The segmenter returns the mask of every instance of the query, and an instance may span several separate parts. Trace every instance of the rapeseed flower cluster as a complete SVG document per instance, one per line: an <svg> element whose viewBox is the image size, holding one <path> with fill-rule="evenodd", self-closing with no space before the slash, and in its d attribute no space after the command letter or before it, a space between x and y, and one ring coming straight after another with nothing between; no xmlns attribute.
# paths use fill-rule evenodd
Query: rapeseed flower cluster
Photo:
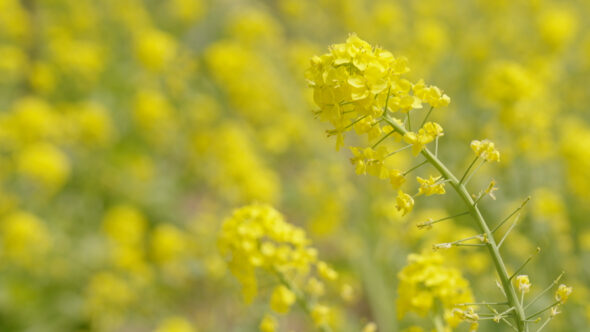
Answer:
<svg viewBox="0 0 590 332"><path fill-rule="evenodd" d="M441 176L425 178L418 176L418 193L412 196L399 189L395 207L404 216L414 209L414 197L421 195L445 194L444 183L450 182L454 190L461 198L467 211L454 216L419 223L418 228L429 229L433 224L464 215L470 214L483 233L473 236L432 245L434 249L447 249L460 246L487 247L501 280L498 284L510 308L501 313L488 305L496 323L502 321L520 331L526 331L530 319L549 309L553 311L541 329L558 313L557 307L550 307L528 317L525 312L524 295L530 291L531 284L527 275L516 276L520 299L517 295L505 266L499 249L518 221L519 213L512 225L496 244L494 232L524 207L529 199L491 230L477 205L486 195L495 200L496 180L491 180L488 186L477 195L471 195L466 187L474 174L488 161L500 162L500 154L491 140L471 141L471 148L476 156L459 180L438 157L438 138L443 136L443 128L436 123L427 121L434 107L447 105L451 100L436 87L425 87L423 80L415 84L399 78L409 70L406 66L401 69L391 54L377 47L373 48L355 35L351 35L345 43L332 45L328 54L313 57L308 72L308 81L314 92L314 101L320 109L315 112L318 117L331 123L334 128L328 131L330 135L337 135L337 149L344 143L344 133L354 127L358 134L367 134L370 147L351 147L354 157L350 160L355 166L357 174L370 174L384 180L389 175L391 184L398 189L405 181L405 175L427 163L434 167ZM462 279L458 270L448 270L434 271L430 265L440 265L442 258L430 259L414 255L409 257L410 265L400 272L398 314L401 318L406 311L416 311L423 316L435 306L439 316L453 317L471 322L471 331L479 328L479 315L473 306L466 309L452 307L456 305L466 307L472 304L471 294L463 290L468 284ZM421 155L425 158L423 162L403 172L387 167L386 158L411 147L415 156ZM422 108L422 101L428 102L431 107L422 120L422 126L416 133L411 130L411 110ZM384 142L387 137L399 142L403 139L408 145L390 152ZM556 300L567 299L568 289L560 286L556 294ZM458 288L454 291L435 289L448 278L448 286ZM392 96L408 101L404 104L395 99L390 107L389 101ZM434 153L424 147L435 140ZM442 329L439 317L433 321L438 330ZM454 295L467 297L452 304ZM508 322L504 316L511 312L513 323ZM531 255L518 270L522 270L532 258ZM401 81L407 85L407 89L398 89ZM379 96L386 88L385 97ZM402 114L401 118L395 116L398 111ZM368 120L369 127L361 125ZM418 271L416 276L412 275L414 269ZM453 327L457 323L446 322ZM381 126L381 122L385 123L385 130ZM378 68L374 72L368 68ZM479 166L473 169L479 160Z"/></svg>
<svg viewBox="0 0 590 332"><path fill-rule="evenodd" d="M477 324L477 315L475 314L469 319L456 314L462 311L454 310L463 304L474 302L472 292L468 281L463 277L458 269L444 266L444 258L438 253L427 253L423 254L409 254L408 263L398 274L399 283L397 305L398 317L401 318L409 312L414 312L423 317L428 314L439 315L450 327L454 327L463 320L470 320ZM465 306L461 308L468 310Z"/></svg>
<svg viewBox="0 0 590 332"><path fill-rule="evenodd" d="M335 127L328 132L337 136L337 148L343 145L345 132L353 129L359 134L365 134L373 141L381 137L381 133L387 133L393 130L390 126L381 124L380 118L389 111L407 113L414 109L421 109L424 102L434 107L449 105L450 99L436 87L426 86L422 80L415 85L404 76L410 70L404 57L395 58L390 52L378 47L374 48L354 34L348 37L346 43L332 45L329 53L311 58L311 66L306 75L309 85L314 89L314 101L319 108L316 114L321 120L330 122ZM413 140L428 141L433 132L424 130L413 136Z"/></svg>
<svg viewBox="0 0 590 332"><path fill-rule="evenodd" d="M311 242L302 229L286 222L280 213L268 205L256 204L236 209L232 216L224 221L218 243L221 254L227 259L229 269L241 284L243 298L246 303L251 303L258 294L259 286L257 271L263 271L277 279L270 298L270 307L275 313L286 314L296 302L301 301L316 325L322 327L329 323L328 318L331 310L326 306L315 302L324 292L324 282L333 283L338 277L338 273L318 258L317 250L310 246ZM266 315L260 326L261 331L272 331L275 324L273 319ZM324 281L316 279L315 274ZM308 297L315 300L311 303Z"/></svg>
<svg viewBox="0 0 590 332"><path fill-rule="evenodd" d="M478 227L469 227L472 216L453 200L453 183L421 161L427 149L451 170L464 164L464 138L488 138L497 145L486 154L488 161L496 161L494 150L501 150L502 165L493 168L479 155L470 172L495 178L500 184L500 195L489 180L467 174L462 183L467 189L488 187L471 196L492 229L530 192L532 198L526 212L521 210L495 232L496 243L508 234L500 249L508 271L512 272L540 246L544 250L509 280L520 302L519 275L530 275L531 286L523 298L527 316L552 305L542 316L560 316L544 328L531 316L529 330L583 330L590 320L587 285L590 230L583 222L589 213L590 169L587 78L590 74L590 28L582 13L590 12L590 2L549 0L519 1L262 0L122 0L1 0L0 11L0 331L146 331L309 330L314 319L338 331L430 331L429 319L409 314L397 322L393 276L402 268L404 255L441 245L446 265L460 267L478 298L501 301L490 270L494 263ZM312 263L307 276L291 279L294 291L265 270L256 267L259 302L247 307L236 298L227 260L215 249L222 222L232 207L259 201L279 206L297 223L325 259L338 266L338 274L328 264ZM476 313L460 306L452 314L470 321L477 313L481 331L498 331L493 315L512 323L515 310L500 315L511 307L478 305ZM352 168L331 152L308 109L314 108L314 89L328 111L317 114L351 156ZM353 37L323 57L314 75L303 74L313 54L321 54L326 43L340 40L352 31L383 46L373 47ZM285 308L296 295L304 295L312 306L307 313L298 301L289 305L289 317L280 316L270 305L275 292L275 308ZM537 294L563 268L568 279L554 284L534 304ZM383 182L350 180L355 171ZM307 89L305 80L312 76L321 88ZM343 103L330 107L330 98Z"/></svg>
<svg viewBox="0 0 590 332"><path fill-rule="evenodd" d="M345 43L332 45L329 53L311 58L311 68L305 73L309 84L313 89L314 101L319 108L315 113L320 120L329 122L333 127L327 134L337 136L336 149L343 145L345 133L354 129L357 134L367 136L372 145L367 147L350 147L354 157L350 160L354 165L357 174L369 174L382 179L389 179L393 187L400 190L396 206L403 216L412 210L414 203L413 197L401 191L400 187L405 181L406 173L388 166L385 159L398 152L381 143L390 136L397 141L403 141L411 147L414 155L418 155L427 145L444 135L442 126L435 122L426 122L415 132L408 130L400 131L399 127L406 127L406 122L391 116L399 112L407 115L407 125L410 126L410 111L423 108L423 102L430 105L429 115L433 108L447 106L451 99L437 87L426 85L423 80L413 83L405 77L410 70L404 57L395 57L390 52L378 47L373 47L353 33L348 38ZM426 184L419 180L421 188L418 194L444 194L444 183Z"/></svg>

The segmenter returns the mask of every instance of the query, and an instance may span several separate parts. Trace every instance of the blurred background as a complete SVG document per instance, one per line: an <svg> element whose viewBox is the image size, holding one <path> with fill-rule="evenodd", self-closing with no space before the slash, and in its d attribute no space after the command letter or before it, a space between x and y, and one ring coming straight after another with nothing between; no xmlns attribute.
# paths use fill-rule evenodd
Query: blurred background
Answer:
<svg viewBox="0 0 590 332"><path fill-rule="evenodd" d="M470 140L490 138L502 153L502 163L485 166L470 184L473 193L485 188L492 177L498 182L497 200L482 203L482 211L492 222L502 219L531 194L532 200L503 249L509 269L514 269L540 246L542 251L523 272L531 277L532 293L542 290L563 270L575 293L548 330L586 331L590 323L590 227L586 221L590 213L590 37L589 1L513 0L391 1L381 0L0 0L0 331L156 331L160 332L255 331L268 305L268 289L261 285L261 298L250 306L243 305L237 281L228 272L216 244L220 225L235 207L254 202L271 203L312 238L321 258L331 263L351 289L333 291L328 303L335 309L335 331L359 331L366 322L375 321L382 331L400 331L414 324L430 329L424 318L412 314L396 319L397 276L409 253L430 250L433 244L476 234L468 217L438 224L432 230L417 230L416 222L462 212L454 193L435 198L418 198L415 211L403 219L394 208L396 192L386 182L354 175L350 151L334 151L334 138L326 138L325 127L314 118L312 98L303 75L312 55L325 53L329 44L342 42L351 33L409 59L412 81L422 78L444 90L453 100L449 107L435 110L431 118L446 128L439 152L452 170L460 174L471 161ZM444 251L446 264L461 269L478 300L497 301L502 297L495 285L495 272L486 252L469 248ZM281 331L312 331L310 321L298 310L281 320ZM395 159L402 170L414 164L410 154ZM495 323L481 323L480 331L497 331ZM425 176L433 172L423 168L415 174ZM553 302L550 294L542 303Z"/></svg>

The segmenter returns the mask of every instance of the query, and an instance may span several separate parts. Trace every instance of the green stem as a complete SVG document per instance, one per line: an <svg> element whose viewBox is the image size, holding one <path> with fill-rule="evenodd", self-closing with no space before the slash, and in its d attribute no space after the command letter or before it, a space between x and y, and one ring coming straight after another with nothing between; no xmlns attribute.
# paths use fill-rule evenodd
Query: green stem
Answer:
<svg viewBox="0 0 590 332"><path fill-rule="evenodd" d="M456 218L470 213L469 211L467 211L454 215L445 217L432 221L431 220L421 223L416 226L419 228L425 228L437 223L447 220Z"/></svg>
<svg viewBox="0 0 590 332"><path fill-rule="evenodd" d="M477 161L479 158L477 155L475 158L469 166L463 175L459 183L463 184L463 181L468 174L471 169Z"/></svg>
<svg viewBox="0 0 590 332"><path fill-rule="evenodd" d="M440 315L436 315L435 317L434 315L434 323L436 332L445 332L445 329L443 321Z"/></svg>
<svg viewBox="0 0 590 332"><path fill-rule="evenodd" d="M374 149L383 141L392 134L394 133L394 130L393 130L389 132L379 139L372 147L372 149Z"/></svg>
<svg viewBox="0 0 590 332"><path fill-rule="evenodd" d="M428 160L426 160L417 165L411 168L405 172L404 171L403 176L405 176L414 170L417 169L422 166L426 164L427 162L428 164Z"/></svg>
<svg viewBox="0 0 590 332"><path fill-rule="evenodd" d="M471 213L481 230L487 237L488 242L487 246L497 272L499 276L502 287L506 295L509 305L515 307L512 315L516 324L516 328L521 332L527 331L526 316L523 308L519 301L517 294L510 280L504 262L494 238L487 223L466 188L448 168L434 155L425 147L421 152L424 157L439 171L442 176L446 178L465 204L467 208ZM404 136L407 130L387 116L386 121L397 131Z"/></svg>
<svg viewBox="0 0 590 332"><path fill-rule="evenodd" d="M428 112L422 122L420 126L421 127L423 127L426 122L428 119L434 107L431 106Z"/></svg>
<svg viewBox="0 0 590 332"><path fill-rule="evenodd" d="M526 320L531 319L541 314L555 306L561 303L559 302L561 301L557 301L555 302L543 309L527 317Z"/></svg>

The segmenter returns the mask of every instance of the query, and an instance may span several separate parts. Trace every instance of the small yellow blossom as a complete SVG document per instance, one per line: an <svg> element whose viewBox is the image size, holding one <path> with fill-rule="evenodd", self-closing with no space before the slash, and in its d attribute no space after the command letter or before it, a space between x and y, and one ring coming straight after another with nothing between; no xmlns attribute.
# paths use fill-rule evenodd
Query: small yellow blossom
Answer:
<svg viewBox="0 0 590 332"><path fill-rule="evenodd" d="M489 184L485 191L485 194L489 195L494 201L496 198L494 192L498 190L498 187L494 186L496 185L496 181L492 179Z"/></svg>
<svg viewBox="0 0 590 332"><path fill-rule="evenodd" d="M327 263L321 261L317 263L317 269L320 276L326 280L332 281L338 278L338 273L330 267L329 267Z"/></svg>
<svg viewBox="0 0 590 332"><path fill-rule="evenodd" d="M527 275L519 275L516 277L516 281L518 285L519 291L524 293L528 293L530 290L531 284Z"/></svg>
<svg viewBox="0 0 590 332"><path fill-rule="evenodd" d="M567 301L573 290L573 289L570 285L569 287L564 284L560 284L555 294L555 299L561 303L559 304L563 304Z"/></svg>
<svg viewBox="0 0 590 332"><path fill-rule="evenodd" d="M272 316L268 314L266 314L261 321L259 327L260 332L275 332L277 328L278 324L276 319Z"/></svg>
<svg viewBox="0 0 590 332"><path fill-rule="evenodd" d="M340 290L340 296L345 302L350 303L354 301L356 297L355 290L350 284L346 283L344 284L343 284Z"/></svg>
<svg viewBox="0 0 590 332"><path fill-rule="evenodd" d="M470 306L467 310L463 310L458 308L454 308L451 313L459 319L476 323L479 319L479 314L475 313L473 308Z"/></svg>
<svg viewBox="0 0 590 332"><path fill-rule="evenodd" d="M442 107L446 106L451 102L450 97L443 93L438 87L432 86L426 86L423 80L421 80L414 85L413 89L415 95L423 101L429 104L433 107Z"/></svg>
<svg viewBox="0 0 590 332"><path fill-rule="evenodd" d="M395 169L393 169L389 171L389 176L390 182L394 189L398 189L404 184L406 180L404 175L402 171Z"/></svg>
<svg viewBox="0 0 590 332"><path fill-rule="evenodd" d="M359 148L351 147L351 150L355 156L351 159L351 163L355 165L356 174L364 174L368 173L371 175L384 179L389 176L389 172L384 165L384 161L388 154L388 148L381 146L376 149L369 147L366 148L361 151Z"/></svg>
<svg viewBox="0 0 590 332"><path fill-rule="evenodd" d="M410 132L406 132L403 138L405 142L412 145L412 151L414 155L418 155L423 149L425 145L431 142L430 136L419 132L417 133L409 131Z"/></svg>
<svg viewBox="0 0 590 332"><path fill-rule="evenodd" d="M158 72L165 68L173 59L176 53L177 46L174 38L165 32L153 29L154 30L149 29L138 34L135 47L136 56L146 68L154 72Z"/></svg>
<svg viewBox="0 0 590 332"><path fill-rule="evenodd" d="M67 156L59 149L55 146L49 143L35 143L23 149L18 156L18 168L19 172L39 182L45 187L49 189L58 189L64 184L68 177L70 172L70 165Z"/></svg>
<svg viewBox="0 0 590 332"><path fill-rule="evenodd" d="M422 128L426 134L430 136L433 139L437 137L444 136L443 128L438 123L434 122L428 122L424 124Z"/></svg>
<svg viewBox="0 0 590 332"><path fill-rule="evenodd" d="M429 179L424 179L418 176L417 180L420 184L419 192L418 195L424 194L428 196L435 194L445 194L444 182L439 180L442 178L440 176L436 177L430 176Z"/></svg>
<svg viewBox="0 0 590 332"><path fill-rule="evenodd" d="M500 162L500 153L495 147L494 143L486 139L481 141L477 140L473 140L471 143L471 147L472 149L478 157L482 158L487 161L493 161Z"/></svg>
<svg viewBox="0 0 590 332"><path fill-rule="evenodd" d="M398 190L398 195L396 199L396 209L402 213L402 216L404 216L408 213L412 211L414 204L414 199L409 195L405 193L401 190Z"/></svg>
<svg viewBox="0 0 590 332"><path fill-rule="evenodd" d="M373 322L368 322L363 328L361 332L377 332L377 325Z"/></svg>
<svg viewBox="0 0 590 332"><path fill-rule="evenodd" d="M170 317L161 322L158 326L154 332L196 332L195 328L192 325L188 320L182 317Z"/></svg>
<svg viewBox="0 0 590 332"><path fill-rule="evenodd" d="M313 308L311 312L311 315L315 325L320 326L328 323L330 317L329 317L331 312L330 308L324 305L318 304L316 304Z"/></svg>
<svg viewBox="0 0 590 332"><path fill-rule="evenodd" d="M283 285L278 285L274 290L270 298L270 305L271 309L280 314L284 314L288 313L291 308L291 306L298 299L293 292Z"/></svg>
<svg viewBox="0 0 590 332"><path fill-rule="evenodd" d="M426 122L423 127L418 130L418 132L406 132L403 138L406 143L413 145L412 149L413 155L418 155L425 145L433 141L438 137L443 135L443 128L438 124L434 122Z"/></svg>
<svg viewBox="0 0 590 332"><path fill-rule="evenodd" d="M310 294L317 297L317 296L321 296L325 293L325 289L324 285L321 281L314 277L312 277L307 281L306 286L306 291Z"/></svg>
<svg viewBox="0 0 590 332"><path fill-rule="evenodd" d="M50 249L53 241L51 235L44 222L32 214L24 211L18 211L5 216L0 222L0 247L2 250L0 253L3 261L7 260L26 267L32 267L39 262Z"/></svg>

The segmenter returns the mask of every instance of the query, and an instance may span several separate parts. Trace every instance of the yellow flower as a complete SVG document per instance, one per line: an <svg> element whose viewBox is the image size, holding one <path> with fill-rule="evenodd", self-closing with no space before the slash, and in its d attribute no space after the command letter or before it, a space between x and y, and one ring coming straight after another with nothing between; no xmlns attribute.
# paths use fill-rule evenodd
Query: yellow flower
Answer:
<svg viewBox="0 0 590 332"><path fill-rule="evenodd" d="M279 271L283 273L293 273L298 276L306 276L310 268L317 260L317 251L309 246L309 242L303 230L286 222L281 214L270 206L255 204L235 210L232 216L224 221L218 243L221 254L225 256L232 274L240 281L245 301L249 303L253 300L257 293L256 269L263 269L271 271ZM281 295L286 295L285 289L276 290L274 295L275 301L281 299Z"/></svg>
<svg viewBox="0 0 590 332"><path fill-rule="evenodd" d="M394 189L399 189L405 182L405 177L402 171L395 169L393 169L389 171L389 176L390 182Z"/></svg>
<svg viewBox="0 0 590 332"><path fill-rule="evenodd" d="M377 325L373 322L368 322L363 328L361 332L377 332Z"/></svg>
<svg viewBox="0 0 590 332"><path fill-rule="evenodd" d="M418 195L424 194L428 196L435 194L445 194L444 183L445 182L439 181L441 178L440 176L436 177L430 176L430 179L424 179L418 176L417 180L420 184L419 192Z"/></svg>
<svg viewBox="0 0 590 332"><path fill-rule="evenodd" d="M161 322L158 326L153 332L196 332L191 323L186 319L182 317L170 317Z"/></svg>
<svg viewBox="0 0 590 332"><path fill-rule="evenodd" d="M405 193L401 190L398 190L398 195L396 199L396 208L397 210L402 212L402 216L404 216L408 213L412 211L414 204L414 199L409 195Z"/></svg>
<svg viewBox="0 0 590 332"><path fill-rule="evenodd" d="M433 107L442 107L447 106L450 102L450 97L443 93L438 87L432 86L426 86L423 80L419 80L413 87L414 94L423 101L429 104Z"/></svg>
<svg viewBox="0 0 590 332"><path fill-rule="evenodd" d="M37 143L27 147L21 151L18 157L18 166L19 172L33 179L38 181L48 189L58 189L63 185L70 173L70 164L65 154L52 144L48 143Z"/></svg>
<svg viewBox="0 0 590 332"><path fill-rule="evenodd" d="M423 125L422 129L424 130L425 134L431 136L433 141L436 137L444 136L443 129L438 123L434 122L428 122Z"/></svg>
<svg viewBox="0 0 590 332"><path fill-rule="evenodd" d="M519 291L524 293L528 293L530 290L531 284L527 275L519 275L516 277L516 281L518 285Z"/></svg>
<svg viewBox="0 0 590 332"><path fill-rule="evenodd" d="M329 317L331 312L330 308L324 305L318 304L316 304L313 308L311 312L311 315L315 325L320 326L328 323L330 317Z"/></svg>
<svg viewBox="0 0 590 332"><path fill-rule="evenodd" d="M271 296L270 303L271 309L278 313L283 314L288 313L292 305L296 300L296 296L293 292L283 285L278 285L274 290Z"/></svg>
<svg viewBox="0 0 590 332"><path fill-rule="evenodd" d="M107 314L117 316L122 315L126 308L133 303L136 298L136 294L129 283L123 278L111 272L99 272L91 277L86 289L85 308L90 315L96 317L101 317Z"/></svg>
<svg viewBox="0 0 590 332"><path fill-rule="evenodd" d="M465 310L458 310L456 304L473 302L473 297L467 280L462 277L460 271L454 268L444 267L443 262L443 256L437 253L427 253L423 254L409 254L408 259L408 265L399 272L398 296L397 303L398 315L400 319L408 312L415 312L422 317L435 310L435 304L439 303L446 312L445 319L449 325L454 326L462 320L474 321L478 319L477 315L471 309Z"/></svg>
<svg viewBox="0 0 590 332"><path fill-rule="evenodd" d="M277 328L278 323L274 317L268 314L266 314L261 321L259 327L260 332L275 332Z"/></svg>
<svg viewBox="0 0 590 332"><path fill-rule="evenodd" d="M147 227L147 223L141 211L132 206L126 205L118 205L107 210L102 221L102 227L107 236L115 242L119 244L134 246L140 245L143 239Z"/></svg>
<svg viewBox="0 0 590 332"><path fill-rule="evenodd" d="M316 113L320 120L330 122L333 126L332 132L337 135L337 147L341 144L345 132L353 128L360 134L367 134L370 140L375 139L384 132L379 120L385 110L408 112L414 109L422 108L422 100L416 93L412 93L413 84L402 76L409 71L406 58L396 58L389 52L377 47L373 47L353 34L344 43L332 45L329 53L319 56L314 56L311 60L311 65L306 74L307 81L313 89L314 101L320 109ZM419 94L436 106L444 106L451 100L436 87L427 87L418 85ZM422 145L416 144L416 149L421 150ZM355 126L347 126L354 122Z"/></svg>
<svg viewBox="0 0 590 332"><path fill-rule="evenodd" d="M403 138L406 143L413 145L412 150L414 155L418 155L425 145L431 142L440 136L443 136L443 128L438 124L434 122L426 122L423 127L419 129L417 133L409 131L405 134Z"/></svg>
<svg viewBox="0 0 590 332"><path fill-rule="evenodd" d="M27 267L33 266L36 261L42 259L43 255L47 253L51 247L52 243L51 235L43 222L34 215L23 211L19 211L10 214L4 218L0 223L0 235L2 251L0 255L17 264Z"/></svg>
<svg viewBox="0 0 590 332"><path fill-rule="evenodd" d="M165 32L153 29L149 29L140 33L137 38L135 46L135 52L137 57L146 68L155 72L159 72L163 69L172 61L176 54L177 44L173 37Z"/></svg>
<svg viewBox="0 0 590 332"><path fill-rule="evenodd" d="M418 155L423 149L425 145L431 141L430 136L419 133L415 133L410 131L405 133L403 138L405 142L412 145L412 151L414 155Z"/></svg>
<svg viewBox="0 0 590 332"><path fill-rule="evenodd" d="M321 277L325 279L325 280L332 281L338 278L338 273L330 267L329 267L327 263L321 261L317 263L317 267L318 273Z"/></svg>
<svg viewBox="0 0 590 332"><path fill-rule="evenodd" d="M162 264L175 261L185 255L187 250L188 240L184 233L174 225L170 224L159 224L154 230L152 235L151 246L153 257L156 262Z"/></svg>
<svg viewBox="0 0 590 332"><path fill-rule="evenodd" d="M481 141L477 140L473 140L470 145L472 149L478 157L482 158L487 161L493 161L500 162L500 153L496 149L494 143L486 139Z"/></svg>
<svg viewBox="0 0 590 332"><path fill-rule="evenodd" d="M313 277L307 281L306 287L306 291L310 294L317 297L318 296L322 296L325 292L325 288L323 283L319 280Z"/></svg>
<svg viewBox="0 0 590 332"><path fill-rule="evenodd" d="M564 284L560 284L555 294L555 299L561 303L559 304L563 304L567 301L573 290L572 286L569 287Z"/></svg>
<svg viewBox="0 0 590 332"><path fill-rule="evenodd" d="M388 154L388 150L385 146L380 146L376 149L369 147L366 148L361 151L359 148L352 147L350 148L354 155L350 162L355 165L356 174L364 174L368 173L371 175L384 179L389 176L389 172L385 166L384 161Z"/></svg>

